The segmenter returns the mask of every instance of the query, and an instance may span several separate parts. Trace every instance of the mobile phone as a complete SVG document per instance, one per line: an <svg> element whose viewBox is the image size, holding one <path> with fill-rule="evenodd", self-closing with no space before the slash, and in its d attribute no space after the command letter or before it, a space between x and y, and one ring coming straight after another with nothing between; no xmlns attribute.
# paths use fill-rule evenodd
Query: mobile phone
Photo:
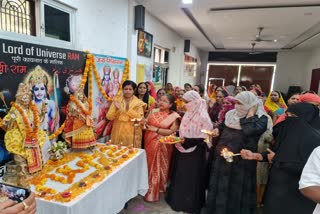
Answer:
<svg viewBox="0 0 320 214"><path fill-rule="evenodd" d="M28 198L32 190L24 188L7 184L5 183L0 183L0 201L5 201L9 199L19 202L21 202L27 198Z"/></svg>

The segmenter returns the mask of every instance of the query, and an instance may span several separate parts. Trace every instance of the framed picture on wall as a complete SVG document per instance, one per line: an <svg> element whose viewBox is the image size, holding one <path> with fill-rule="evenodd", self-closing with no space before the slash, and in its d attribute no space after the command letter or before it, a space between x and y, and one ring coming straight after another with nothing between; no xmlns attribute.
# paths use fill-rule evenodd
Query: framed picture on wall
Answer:
<svg viewBox="0 0 320 214"><path fill-rule="evenodd" d="M151 57L152 53L153 35L148 33L144 31L138 31L137 52L138 55L146 57Z"/></svg>

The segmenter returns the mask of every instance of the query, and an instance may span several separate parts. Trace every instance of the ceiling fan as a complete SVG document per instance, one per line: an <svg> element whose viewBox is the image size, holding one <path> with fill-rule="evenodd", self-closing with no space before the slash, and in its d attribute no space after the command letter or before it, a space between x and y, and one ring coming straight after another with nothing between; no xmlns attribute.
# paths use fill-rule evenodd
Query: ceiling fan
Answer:
<svg viewBox="0 0 320 214"><path fill-rule="evenodd" d="M258 27L258 35L257 33L254 40L252 40L250 41L257 42L276 42L277 40L268 39L264 39L262 34L262 30L263 32L264 27Z"/></svg>
<svg viewBox="0 0 320 214"><path fill-rule="evenodd" d="M255 48L256 43L254 42L252 42L251 45L251 51L248 53L253 55L256 54L261 54L264 52L256 51Z"/></svg>

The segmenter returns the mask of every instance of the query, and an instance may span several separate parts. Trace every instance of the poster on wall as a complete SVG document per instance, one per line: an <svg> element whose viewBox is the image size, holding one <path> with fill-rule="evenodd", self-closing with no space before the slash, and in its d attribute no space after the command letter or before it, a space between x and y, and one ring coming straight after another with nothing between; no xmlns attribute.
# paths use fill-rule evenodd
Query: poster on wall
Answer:
<svg viewBox="0 0 320 214"><path fill-rule="evenodd" d="M80 85L85 62L85 58L86 54L83 52L33 44L8 40L0 39L0 106L1 118L9 111L11 101L15 101L15 97L19 83L24 83L29 85L34 100L40 113L45 114L40 124L40 128L47 131L49 135L55 132L61 125L65 118L65 108L68 102L69 94L73 93Z"/></svg>
<svg viewBox="0 0 320 214"><path fill-rule="evenodd" d="M187 75L187 76L191 77L195 77L196 75L197 63L197 59L193 57L186 54L185 53L184 64L184 70Z"/></svg>
<svg viewBox="0 0 320 214"><path fill-rule="evenodd" d="M115 97L121 87L121 82L125 67L126 58L117 57L104 55L94 54L96 67L101 80L101 84L106 94L111 98ZM93 87L93 93L92 97L94 106L93 109L92 116L95 122L95 130L97 139L104 139L110 134L112 125L112 121L106 121L106 114L111 104L111 103L106 100L99 91L98 86L94 80Z"/></svg>
<svg viewBox="0 0 320 214"><path fill-rule="evenodd" d="M150 34L144 31L138 31L138 39L137 44L138 42L137 49L137 53L139 56L150 57L151 57L152 53L153 36Z"/></svg>
<svg viewBox="0 0 320 214"><path fill-rule="evenodd" d="M137 70L136 79L136 83L139 84L141 82L145 82L145 65L143 64L137 64L136 72Z"/></svg>

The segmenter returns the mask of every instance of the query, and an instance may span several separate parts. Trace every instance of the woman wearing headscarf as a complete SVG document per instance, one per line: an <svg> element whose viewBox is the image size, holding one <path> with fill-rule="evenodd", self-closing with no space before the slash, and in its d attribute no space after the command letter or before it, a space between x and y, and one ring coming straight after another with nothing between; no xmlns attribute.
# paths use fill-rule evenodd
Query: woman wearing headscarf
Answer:
<svg viewBox="0 0 320 214"><path fill-rule="evenodd" d="M221 155L221 151L226 148L233 153L239 153L241 149L245 149L256 152L258 141L261 135L266 131L268 119L263 110L258 107L258 98L251 92L246 91L238 94L235 98L237 102L235 109L228 112L224 123L217 129L213 130L217 136L220 132L220 137L214 155L214 160L212 165L206 205L202 212L205 214L247 214L256 213L256 163L241 159L241 157L237 156L233 158L233 162L227 162Z"/></svg>
<svg viewBox="0 0 320 214"><path fill-rule="evenodd" d="M280 213L301 214L312 214L316 204L302 195L299 191L299 180L304 166L313 149L320 145L320 134L319 129L313 128L311 124L319 119L319 109L314 105L306 103L298 103L288 107L286 120L282 122L275 143L273 150L275 155L272 161L272 167L270 171L269 182L268 184L264 201L264 214L276 214ZM250 151L241 151L243 158L250 159L261 160L265 159L262 154L249 152Z"/></svg>
<svg viewBox="0 0 320 214"><path fill-rule="evenodd" d="M186 112L181 122L179 133L180 137L184 138L184 142L175 146L176 149L173 161L172 170L171 181L166 199L167 202L174 211L181 211L189 213L199 213L205 200L205 186L206 164L206 154L207 144L203 141L208 135L201 132L202 129L211 130L212 128L212 124L209 116L206 110L206 103L196 91L188 91L183 96L183 98L186 103Z"/></svg>
<svg viewBox="0 0 320 214"><path fill-rule="evenodd" d="M236 101L234 97L230 96L228 96L223 99L223 103L221 111L219 112L218 119L219 124L222 124L224 122L226 113L231 110L234 109Z"/></svg>
<svg viewBox="0 0 320 214"><path fill-rule="evenodd" d="M272 91L267 98L265 103L264 107L267 113L272 117L274 123L278 118L278 117L285 113L287 106L280 92L276 91Z"/></svg>

